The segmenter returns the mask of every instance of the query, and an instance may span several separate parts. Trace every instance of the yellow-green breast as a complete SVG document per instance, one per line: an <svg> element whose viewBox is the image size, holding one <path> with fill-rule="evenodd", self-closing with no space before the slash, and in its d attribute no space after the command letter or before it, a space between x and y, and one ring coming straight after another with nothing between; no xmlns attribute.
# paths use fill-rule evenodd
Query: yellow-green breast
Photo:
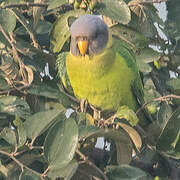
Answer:
<svg viewBox="0 0 180 180"><path fill-rule="evenodd" d="M87 99L89 103L104 110L111 110L116 111L120 106L125 105L129 106L130 109L135 109L136 104L132 93L131 86L132 81L134 80L133 73L127 65L125 60L119 54L114 52L113 48L109 48L99 55L96 55L92 57L87 56L74 56L70 52L66 59L66 66L71 85L76 96L81 99Z"/></svg>

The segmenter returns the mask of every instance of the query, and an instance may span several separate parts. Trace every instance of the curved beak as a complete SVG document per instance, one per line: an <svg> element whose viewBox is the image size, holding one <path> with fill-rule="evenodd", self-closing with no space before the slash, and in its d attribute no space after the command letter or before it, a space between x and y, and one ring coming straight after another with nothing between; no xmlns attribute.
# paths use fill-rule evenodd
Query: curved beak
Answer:
<svg viewBox="0 0 180 180"><path fill-rule="evenodd" d="M78 40L78 47L81 54L82 55L84 56L86 54L88 47L88 41L84 40L80 40L79 42Z"/></svg>

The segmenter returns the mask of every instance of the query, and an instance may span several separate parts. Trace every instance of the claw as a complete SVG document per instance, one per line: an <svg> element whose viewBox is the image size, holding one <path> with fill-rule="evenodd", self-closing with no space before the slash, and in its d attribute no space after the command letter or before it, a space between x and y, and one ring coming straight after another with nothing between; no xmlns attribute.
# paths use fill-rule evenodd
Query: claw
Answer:
<svg viewBox="0 0 180 180"><path fill-rule="evenodd" d="M86 112L88 104L88 100L86 99L81 99L80 102L80 111L82 112Z"/></svg>

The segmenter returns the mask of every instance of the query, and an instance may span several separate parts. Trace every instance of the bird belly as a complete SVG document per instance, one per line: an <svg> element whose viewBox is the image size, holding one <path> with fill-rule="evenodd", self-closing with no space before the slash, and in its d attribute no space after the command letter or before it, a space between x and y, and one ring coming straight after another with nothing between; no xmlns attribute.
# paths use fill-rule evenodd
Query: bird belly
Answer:
<svg viewBox="0 0 180 180"><path fill-rule="evenodd" d="M78 98L83 99L87 99L89 103L103 110L111 110L115 111L121 106L126 105L131 108L134 109L135 107L135 103L133 95L131 89L132 78L133 74L126 64L126 63L122 57L118 55L116 55L114 63L109 70L103 73L99 74L99 70L98 69L96 70L90 66L87 69L83 66L79 65L75 67L71 66L70 70L68 67L68 74L74 93Z"/></svg>

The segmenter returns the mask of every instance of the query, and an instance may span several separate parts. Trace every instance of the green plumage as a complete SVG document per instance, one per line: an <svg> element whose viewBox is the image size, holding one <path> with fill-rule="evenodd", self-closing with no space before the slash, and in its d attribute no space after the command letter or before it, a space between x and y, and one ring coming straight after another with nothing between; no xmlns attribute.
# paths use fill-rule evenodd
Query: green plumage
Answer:
<svg viewBox="0 0 180 180"><path fill-rule="evenodd" d="M82 56L75 56L70 53L66 58L66 65L67 71L70 81L72 87L75 95L80 99L87 99L89 103L103 110L108 110L117 111L119 107L125 105L134 110L137 108L137 100L141 102L143 95L143 91L141 81L136 63L134 58L128 49L120 45L118 41L111 41L111 37L109 37L109 41L106 47L103 52L97 55L89 56L88 55Z"/></svg>

